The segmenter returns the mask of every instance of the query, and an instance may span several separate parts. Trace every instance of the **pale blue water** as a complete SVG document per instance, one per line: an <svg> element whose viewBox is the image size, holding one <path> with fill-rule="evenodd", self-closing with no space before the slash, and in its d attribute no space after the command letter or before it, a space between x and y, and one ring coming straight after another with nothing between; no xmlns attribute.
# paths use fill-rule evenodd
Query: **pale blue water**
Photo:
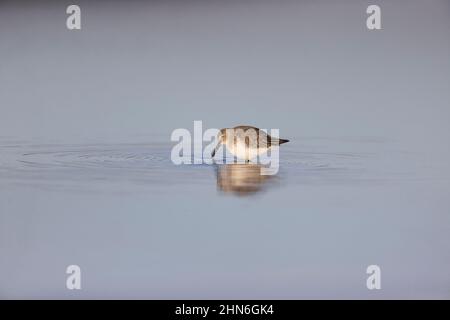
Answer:
<svg viewBox="0 0 450 320"><path fill-rule="evenodd" d="M172 145L166 142L63 144L1 139L0 179L2 276L1 296L9 298L99 298L417 298L449 298L450 277L448 272L450 235L447 192L450 183L446 161L430 163L427 153L404 150L392 140L373 138L295 138L281 149L281 167L277 176L259 179L252 166L173 165L169 157ZM75 292L65 289L65 267L75 263L82 268L82 291ZM382 269L382 290L374 292L365 288L365 267L377 263Z"/></svg>
<svg viewBox="0 0 450 320"><path fill-rule="evenodd" d="M366 27L368 1L243 0L239 1L77 1L82 13L82 30L68 31L65 23L67 6L59 1L15 1L0 3L0 298L441 298L450 299L450 125L450 21L449 0L377 0L382 12L382 30L369 31ZM179 127L193 131L193 121L202 120L203 130L247 125L280 130L280 136L291 141L280 148L280 172L274 177L261 177L257 166L172 165L170 134ZM66 266L78 264L82 271L82 290L66 290ZM366 289L366 267L373 264L381 266L381 290Z"/></svg>

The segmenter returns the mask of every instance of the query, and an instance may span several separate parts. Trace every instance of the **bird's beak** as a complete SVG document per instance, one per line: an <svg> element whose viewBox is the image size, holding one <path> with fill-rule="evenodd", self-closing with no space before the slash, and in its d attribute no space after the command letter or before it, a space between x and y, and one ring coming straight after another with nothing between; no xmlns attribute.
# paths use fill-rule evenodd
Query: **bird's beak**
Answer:
<svg viewBox="0 0 450 320"><path fill-rule="evenodd" d="M221 144L220 140L212 152L211 155L212 159L214 157Z"/></svg>

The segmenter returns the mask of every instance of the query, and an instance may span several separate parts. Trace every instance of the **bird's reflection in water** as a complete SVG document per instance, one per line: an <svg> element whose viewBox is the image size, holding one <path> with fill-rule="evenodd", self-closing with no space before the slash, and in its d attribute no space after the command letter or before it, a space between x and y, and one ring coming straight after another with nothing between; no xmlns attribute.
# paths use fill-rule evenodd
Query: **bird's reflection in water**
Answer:
<svg viewBox="0 0 450 320"><path fill-rule="evenodd" d="M242 196L253 194L264 190L268 182L275 176L267 174L267 168L257 164L226 164L217 166L217 186L220 191L234 194Z"/></svg>

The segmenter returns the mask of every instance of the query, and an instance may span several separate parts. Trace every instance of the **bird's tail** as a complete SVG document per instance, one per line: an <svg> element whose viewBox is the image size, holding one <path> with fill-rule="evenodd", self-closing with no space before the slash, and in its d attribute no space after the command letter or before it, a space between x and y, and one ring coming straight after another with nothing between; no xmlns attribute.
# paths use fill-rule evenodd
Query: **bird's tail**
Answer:
<svg viewBox="0 0 450 320"><path fill-rule="evenodd" d="M289 142L289 140L287 139L279 139L278 141L279 145Z"/></svg>

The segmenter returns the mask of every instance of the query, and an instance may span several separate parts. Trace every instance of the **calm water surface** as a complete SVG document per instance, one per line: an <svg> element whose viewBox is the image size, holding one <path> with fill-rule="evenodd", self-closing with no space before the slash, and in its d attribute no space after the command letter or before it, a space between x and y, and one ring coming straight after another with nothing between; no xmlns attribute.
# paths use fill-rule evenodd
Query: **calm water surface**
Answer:
<svg viewBox="0 0 450 320"><path fill-rule="evenodd" d="M173 165L170 159L171 145L162 139L143 143L39 143L2 137L0 147L0 183L1 255L0 296L23 298L72 297L87 298L103 297L120 298L316 298L356 297L367 298L450 298L450 229L448 210L449 171L445 161L431 161L427 153L404 149L395 140L353 137L337 139L324 137L295 138L280 148L281 162L279 173L274 176L261 176L257 165ZM365 288L365 268L371 264L381 265L383 273L383 289L374 293ZM83 290L75 292L65 289L65 266L76 264L82 268Z"/></svg>

